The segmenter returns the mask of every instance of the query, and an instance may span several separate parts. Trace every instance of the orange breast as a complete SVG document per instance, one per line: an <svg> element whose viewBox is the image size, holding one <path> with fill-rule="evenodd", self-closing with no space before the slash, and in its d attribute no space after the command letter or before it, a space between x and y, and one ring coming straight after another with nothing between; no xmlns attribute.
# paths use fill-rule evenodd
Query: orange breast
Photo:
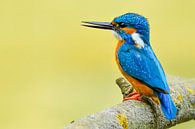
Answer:
<svg viewBox="0 0 195 129"><path fill-rule="evenodd" d="M140 81L132 77L125 72L123 70L118 59L118 54L117 54L119 49L124 42L125 41L119 41L115 50L115 58L118 66L121 72L124 76L133 86L135 90L141 94L145 95L146 96L154 96L154 94L153 90L146 85Z"/></svg>

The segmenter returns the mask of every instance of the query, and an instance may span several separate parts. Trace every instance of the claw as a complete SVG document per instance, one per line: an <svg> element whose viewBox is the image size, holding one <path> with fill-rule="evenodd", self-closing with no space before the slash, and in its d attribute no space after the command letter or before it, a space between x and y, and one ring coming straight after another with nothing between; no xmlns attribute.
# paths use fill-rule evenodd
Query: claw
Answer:
<svg viewBox="0 0 195 129"><path fill-rule="evenodd" d="M135 91L127 95L127 97L130 97L140 93L137 92Z"/></svg>
<svg viewBox="0 0 195 129"><path fill-rule="evenodd" d="M132 100L137 100L141 101L141 99L142 95L137 92L133 92L131 93L126 97L123 98L123 101Z"/></svg>

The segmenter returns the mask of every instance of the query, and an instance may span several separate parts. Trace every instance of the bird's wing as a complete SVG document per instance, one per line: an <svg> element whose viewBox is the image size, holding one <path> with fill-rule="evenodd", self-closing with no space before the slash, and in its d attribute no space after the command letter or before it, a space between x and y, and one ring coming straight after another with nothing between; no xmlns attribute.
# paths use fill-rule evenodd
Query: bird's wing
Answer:
<svg viewBox="0 0 195 129"><path fill-rule="evenodd" d="M166 78L165 74L161 66L161 65L150 47L146 46L148 48L144 48L144 50L139 50L133 49L119 52L118 55L119 61L122 68L127 74L143 82L153 89L158 91L168 93L170 92Z"/></svg>

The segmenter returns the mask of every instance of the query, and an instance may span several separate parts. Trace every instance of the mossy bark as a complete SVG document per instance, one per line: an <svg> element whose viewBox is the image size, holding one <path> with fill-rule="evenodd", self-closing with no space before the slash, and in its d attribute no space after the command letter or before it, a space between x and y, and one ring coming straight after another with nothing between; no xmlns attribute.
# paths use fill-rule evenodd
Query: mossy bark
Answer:
<svg viewBox="0 0 195 129"><path fill-rule="evenodd" d="M158 129L163 129L168 128L180 123L194 119L195 119L195 79L186 79L178 77L169 76L168 79L169 84L171 89L171 95L178 109L178 113L176 118L175 119L170 121L165 118L163 116L159 106L154 107L149 104L145 102L132 100L123 102L117 105L110 108L104 110L95 114L90 115L73 122L70 124L64 127L64 129ZM118 79L117 78L117 83L121 89L121 90L124 96L128 94L127 92L132 92L132 87L122 78Z"/></svg>

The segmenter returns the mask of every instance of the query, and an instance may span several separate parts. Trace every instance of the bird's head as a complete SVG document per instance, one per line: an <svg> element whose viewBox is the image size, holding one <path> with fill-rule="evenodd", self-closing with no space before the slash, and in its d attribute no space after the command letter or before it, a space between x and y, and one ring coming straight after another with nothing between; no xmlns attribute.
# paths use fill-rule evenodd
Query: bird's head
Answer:
<svg viewBox="0 0 195 129"><path fill-rule="evenodd" d="M115 34L116 37L120 40L124 40L127 42L133 42L140 47L144 47L145 44L149 45L149 26L148 22L146 18L138 14L132 13L127 13L125 14L115 18L114 19L112 22L82 22L86 24L83 24L83 26L89 27L102 29L113 30Z"/></svg>

